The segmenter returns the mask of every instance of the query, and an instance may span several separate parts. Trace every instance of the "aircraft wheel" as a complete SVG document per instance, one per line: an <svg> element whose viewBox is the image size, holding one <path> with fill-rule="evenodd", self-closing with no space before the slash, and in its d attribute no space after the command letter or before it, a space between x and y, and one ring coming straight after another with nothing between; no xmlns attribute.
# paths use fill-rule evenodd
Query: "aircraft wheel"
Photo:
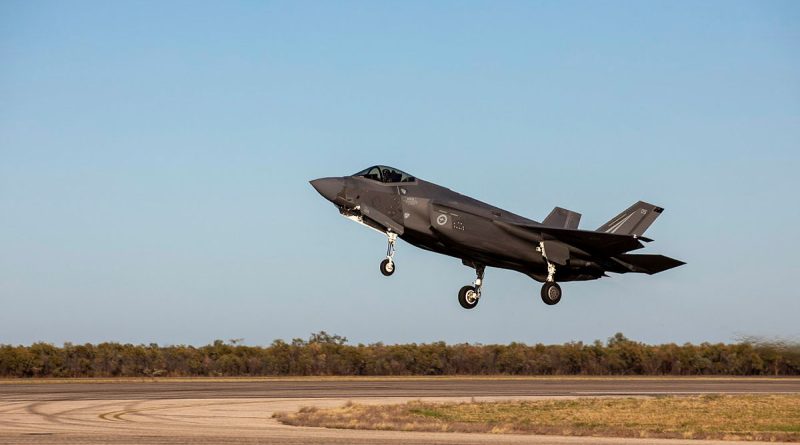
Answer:
<svg viewBox="0 0 800 445"><path fill-rule="evenodd" d="M387 258L383 260L380 264L380 269L381 273L385 276L390 276L395 272L396 268L396 267L393 261L392 261Z"/></svg>
<svg viewBox="0 0 800 445"><path fill-rule="evenodd" d="M544 303L548 305L555 305L560 301L562 294L561 288L557 283L553 282L545 282L541 290L541 297Z"/></svg>
<svg viewBox="0 0 800 445"><path fill-rule="evenodd" d="M479 298L474 286L465 286L460 289L458 296L458 300L461 306L466 309L471 309L477 306Z"/></svg>

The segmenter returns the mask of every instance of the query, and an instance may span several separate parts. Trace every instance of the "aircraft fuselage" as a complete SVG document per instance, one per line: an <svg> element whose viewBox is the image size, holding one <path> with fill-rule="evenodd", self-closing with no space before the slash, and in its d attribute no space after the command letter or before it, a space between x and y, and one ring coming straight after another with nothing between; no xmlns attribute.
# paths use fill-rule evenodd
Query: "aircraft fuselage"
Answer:
<svg viewBox="0 0 800 445"><path fill-rule="evenodd" d="M639 201L596 230L579 230L580 213L557 207L540 223L385 166L374 166L351 176L323 178L310 181L316 190L335 205L343 216L385 234L388 240L387 257L381 264L381 272L388 277L395 272L394 255L395 241L398 237L417 247L461 259L464 264L475 269L477 274L474 286L464 286L459 293L459 302L464 308L472 309L479 301L484 271L487 266L519 271L543 283L541 296L545 304L554 305L561 299L561 290L556 281L593 280L605 276L607 272L635 272L652 274L685 264L680 261L660 255L637 255L627 253L643 247L640 241L653 241L641 235L664 210L659 207Z"/></svg>

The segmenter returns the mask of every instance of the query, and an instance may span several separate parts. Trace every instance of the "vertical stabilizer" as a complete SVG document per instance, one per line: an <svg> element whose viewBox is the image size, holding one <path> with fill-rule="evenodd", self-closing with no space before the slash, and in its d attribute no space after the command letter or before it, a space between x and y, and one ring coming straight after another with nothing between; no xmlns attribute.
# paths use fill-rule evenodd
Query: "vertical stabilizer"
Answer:
<svg viewBox="0 0 800 445"><path fill-rule="evenodd" d="M569 229L577 229L582 214L558 207L555 207L543 221L542 224L546 226Z"/></svg>
<svg viewBox="0 0 800 445"><path fill-rule="evenodd" d="M642 201L639 201L597 229L600 232L612 233L626 235L634 235L641 236L647 229L663 211L665 209Z"/></svg>

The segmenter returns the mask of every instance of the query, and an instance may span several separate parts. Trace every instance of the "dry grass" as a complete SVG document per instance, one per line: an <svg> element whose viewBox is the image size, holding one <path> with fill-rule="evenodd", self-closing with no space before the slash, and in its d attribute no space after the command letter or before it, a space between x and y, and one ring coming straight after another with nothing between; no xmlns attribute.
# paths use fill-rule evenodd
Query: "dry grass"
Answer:
<svg viewBox="0 0 800 445"><path fill-rule="evenodd" d="M713 395L709 396L670 396L643 398L582 398L567 400L555 400L441 404L414 402L398 405L369 406L349 403L343 407L330 409L305 408L296 413L278 413L274 416L284 424L335 428L416 431L444 431L625 437L783 441L800 441L800 395Z"/></svg>

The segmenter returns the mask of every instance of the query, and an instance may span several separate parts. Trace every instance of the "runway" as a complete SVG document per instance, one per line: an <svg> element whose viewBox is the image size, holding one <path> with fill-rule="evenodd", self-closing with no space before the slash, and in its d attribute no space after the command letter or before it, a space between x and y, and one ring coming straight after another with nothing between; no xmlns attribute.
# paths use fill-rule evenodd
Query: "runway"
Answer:
<svg viewBox="0 0 800 445"><path fill-rule="evenodd" d="M462 378L348 379L281 379L174 381L101 383L91 381L78 383L0 383L0 444L86 444L117 443L121 444L182 443L369 444L373 443L420 444L483 444L494 443L581 444L592 443L671 444L688 443L696 445L716 442L644 439L611 439L575 437L339 430L283 426L271 418L273 412L297 410L304 406L331 407L351 401L376 404L405 402L411 400L450 401L524 399L590 396L638 396L672 394L775 393L800 393L800 379L778 378L501 378Z"/></svg>

